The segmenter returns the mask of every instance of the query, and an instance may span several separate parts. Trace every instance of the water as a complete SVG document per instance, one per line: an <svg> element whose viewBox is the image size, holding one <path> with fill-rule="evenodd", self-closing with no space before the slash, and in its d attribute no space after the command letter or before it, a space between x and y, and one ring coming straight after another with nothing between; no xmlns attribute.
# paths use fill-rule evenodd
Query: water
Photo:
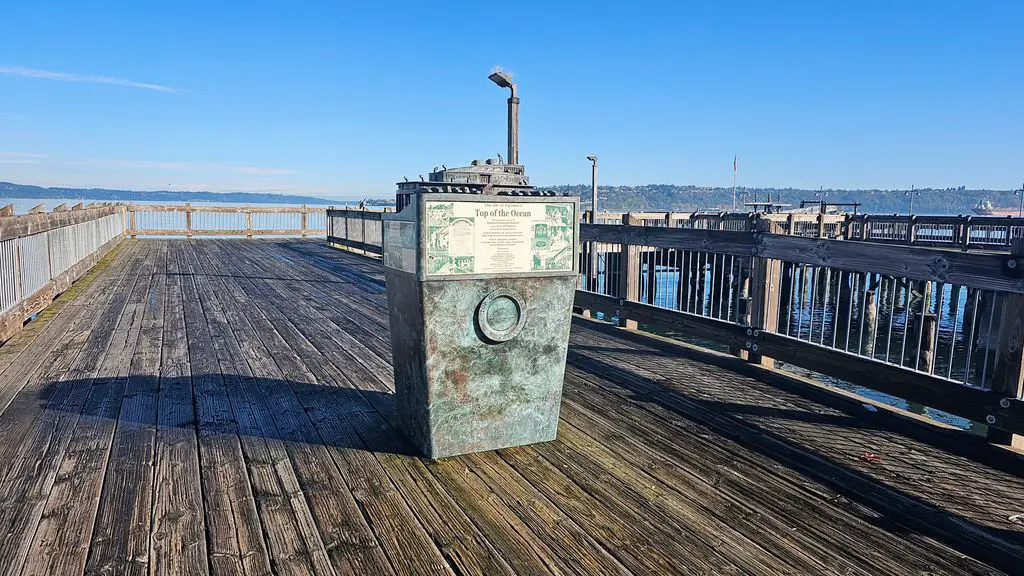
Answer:
<svg viewBox="0 0 1024 576"><path fill-rule="evenodd" d="M42 204L48 212L63 203L69 208L79 203L86 205L92 202L98 203L103 202L98 200L66 199L53 198L48 199L2 198L0 202L0 206L10 203L14 204L16 214L26 214L35 206ZM191 202L196 206L234 207L243 206L243 204L228 202ZM251 203L251 207L300 207L302 203ZM133 201L132 204L149 205L182 205L186 202L174 201ZM367 204L367 209L380 210L382 207ZM307 205L311 208L322 209L328 205ZM346 202L338 202L333 205L339 207L345 206ZM356 203L350 203L353 207Z"/></svg>
<svg viewBox="0 0 1024 576"><path fill-rule="evenodd" d="M933 375L979 387L992 375L992 356L985 343L998 329L998 300L987 304L964 287L932 283L923 294L923 285L870 275L865 280L876 296L876 320L872 323L867 315L862 288L854 284L854 290L844 290L844 301L839 303L839 271L799 267L786 283L791 295L788 304L783 302L778 332L802 340L913 369L924 369L917 352L918 342L933 355ZM780 365L783 369L888 405L911 411L960 428L972 428L969 420L932 408L923 406L834 377L815 373L791 365ZM655 306L679 310L677 296L681 276L677 267L655 265ZM919 328L922 311L937 322L935 346L928 349ZM697 340L678 333L664 335L708 348L725 351L723 346ZM731 306L737 295L733 289L728 298L730 305L723 305L719 314L728 321L736 321L736 312ZM648 269L641 270L641 301L646 300ZM607 293L604 267L599 265L598 292ZM703 301L708 304L714 299L709 278L703 288ZM731 279L727 268L724 284L728 293ZM972 351L966 343L972 335L977 339ZM710 304L697 313L711 315ZM656 332L652 327L642 326L645 330Z"/></svg>

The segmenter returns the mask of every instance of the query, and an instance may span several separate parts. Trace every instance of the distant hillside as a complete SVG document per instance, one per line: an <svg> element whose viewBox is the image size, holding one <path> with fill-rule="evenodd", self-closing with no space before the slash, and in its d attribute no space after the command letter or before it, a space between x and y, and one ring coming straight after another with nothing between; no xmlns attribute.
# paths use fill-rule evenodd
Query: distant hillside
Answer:
<svg viewBox="0 0 1024 576"><path fill-rule="evenodd" d="M599 186L599 209L612 211L685 211L730 209L732 205L732 188L653 184L638 186ZM995 207L1018 207L1021 198L1008 190L969 190L962 186L957 188L916 190L914 201L914 212L920 214L968 214L980 200L990 200ZM906 214L911 200L906 190L826 190L825 200L832 203L849 202L861 202L860 212L887 214ZM789 188L755 188L739 187L737 193L738 205L754 200L765 201L770 193L772 200L798 206L802 200L816 200L820 191ZM562 185L544 188L581 196L585 204L589 206L591 190L589 185Z"/></svg>
<svg viewBox="0 0 1024 576"><path fill-rule="evenodd" d="M0 198L57 199L91 200L96 201L126 201L203 202L244 203L280 203L321 205L333 203L326 199L309 196L299 196L280 194L236 192L228 193L174 191L141 191L65 188L46 188L37 186L0 182Z"/></svg>

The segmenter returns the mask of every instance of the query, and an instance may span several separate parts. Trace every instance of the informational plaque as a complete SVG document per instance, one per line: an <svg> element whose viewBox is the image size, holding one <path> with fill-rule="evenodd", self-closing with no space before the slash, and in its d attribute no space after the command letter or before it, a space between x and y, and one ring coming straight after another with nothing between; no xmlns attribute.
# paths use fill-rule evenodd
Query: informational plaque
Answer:
<svg viewBox="0 0 1024 576"><path fill-rule="evenodd" d="M564 272L573 270L575 238L575 216L573 203L532 203L428 201L426 205L426 273L431 276L454 275L545 272Z"/></svg>
<svg viewBox="0 0 1024 576"><path fill-rule="evenodd" d="M385 266L411 273L416 273L416 223L407 221L383 220L383 262Z"/></svg>

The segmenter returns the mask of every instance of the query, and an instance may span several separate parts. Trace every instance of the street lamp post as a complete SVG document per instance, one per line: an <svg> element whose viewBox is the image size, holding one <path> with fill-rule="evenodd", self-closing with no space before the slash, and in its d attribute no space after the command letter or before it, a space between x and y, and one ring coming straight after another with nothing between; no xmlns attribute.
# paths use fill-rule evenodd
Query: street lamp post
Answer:
<svg viewBox="0 0 1024 576"><path fill-rule="evenodd" d="M596 217L597 213L598 201L597 173L597 156L592 154L586 157L592 162L591 210L590 223L595 225L597 222ZM595 245L590 243L589 272L587 276L590 291L596 291L598 286L598 255L595 249Z"/></svg>
<svg viewBox="0 0 1024 576"><path fill-rule="evenodd" d="M1018 215L1019 218L1024 217L1024 183L1022 183L1021 189L1014 192L1015 195L1019 195L1021 197L1020 200L1019 214Z"/></svg>
<svg viewBox="0 0 1024 576"><path fill-rule="evenodd" d="M817 196L819 205L819 213L825 214L827 210L827 205L825 201L825 197L829 194L823 190L823 186L819 186L819 191L815 195Z"/></svg>
<svg viewBox="0 0 1024 576"><path fill-rule="evenodd" d="M591 223L596 223L595 217L597 212L598 200L597 173L597 155L588 155L586 158L592 162L592 174L591 215Z"/></svg>
<svg viewBox="0 0 1024 576"><path fill-rule="evenodd" d="M908 215L913 217L913 213L914 199L918 193L912 184L911 190L905 193L910 196L909 206L909 210Z"/></svg>
<svg viewBox="0 0 1024 576"><path fill-rule="evenodd" d="M510 88L510 96L508 100L508 164L518 165L518 120L519 98L517 97L516 84L512 82L512 77L510 73L497 69L489 75L489 79L501 88Z"/></svg>

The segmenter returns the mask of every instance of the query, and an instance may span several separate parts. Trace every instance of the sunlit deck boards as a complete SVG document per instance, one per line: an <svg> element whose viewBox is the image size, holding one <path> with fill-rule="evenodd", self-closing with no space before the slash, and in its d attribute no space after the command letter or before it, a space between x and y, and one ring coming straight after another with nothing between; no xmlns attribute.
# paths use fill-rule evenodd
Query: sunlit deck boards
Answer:
<svg viewBox="0 0 1024 576"><path fill-rule="evenodd" d="M581 321L574 328L558 442L430 463L405 455L409 446L394 432L385 301L377 264L306 241L125 241L108 262L0 350L0 572L7 574L363 574L416 573L961 574L998 573L978 558L1008 570L1021 564L1024 527L1007 519L1024 511L1024 478L955 454L942 438L930 443L865 416L849 416L818 401L675 353L658 343L628 338ZM859 460L864 451L881 455L880 464Z"/></svg>

